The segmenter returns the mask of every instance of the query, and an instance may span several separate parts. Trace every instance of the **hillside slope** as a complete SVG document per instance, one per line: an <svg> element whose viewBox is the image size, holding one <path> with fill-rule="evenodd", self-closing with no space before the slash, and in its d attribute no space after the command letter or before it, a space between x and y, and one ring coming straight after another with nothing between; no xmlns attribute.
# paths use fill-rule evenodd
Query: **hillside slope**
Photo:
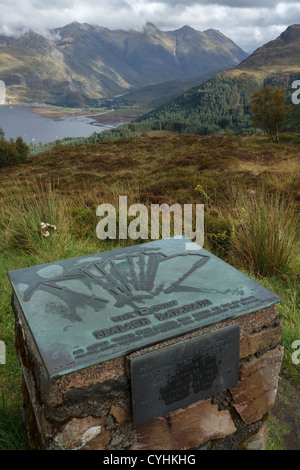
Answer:
<svg viewBox="0 0 300 470"><path fill-rule="evenodd" d="M252 122L252 116L249 106L251 96L254 90L259 89L265 84L269 84L286 88L289 103L291 103L292 85L294 80L299 79L300 69L300 25L292 25L275 40L268 43L257 50L234 69L218 74L203 84L190 90L164 105L139 119L154 129L168 129L183 132L206 134L224 133L228 131L236 133L253 133ZM292 116L286 123L286 130L300 131L300 111L295 105Z"/></svg>

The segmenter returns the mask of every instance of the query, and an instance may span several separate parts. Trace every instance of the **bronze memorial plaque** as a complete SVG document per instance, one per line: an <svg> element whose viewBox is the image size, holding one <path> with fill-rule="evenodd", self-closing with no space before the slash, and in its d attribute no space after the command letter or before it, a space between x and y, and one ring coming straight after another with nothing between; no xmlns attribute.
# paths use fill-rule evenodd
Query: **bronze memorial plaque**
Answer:
<svg viewBox="0 0 300 470"><path fill-rule="evenodd" d="M220 259L183 237L156 241L116 250L7 272L24 318L32 334L40 355L51 378L102 362L184 334L191 331L276 304L282 299Z"/></svg>
<svg viewBox="0 0 300 470"><path fill-rule="evenodd" d="M137 426L158 417L167 415L172 411L211 396L238 384L239 365L240 325L236 324L212 332L208 334L184 341L132 358L131 363L132 398L134 424Z"/></svg>

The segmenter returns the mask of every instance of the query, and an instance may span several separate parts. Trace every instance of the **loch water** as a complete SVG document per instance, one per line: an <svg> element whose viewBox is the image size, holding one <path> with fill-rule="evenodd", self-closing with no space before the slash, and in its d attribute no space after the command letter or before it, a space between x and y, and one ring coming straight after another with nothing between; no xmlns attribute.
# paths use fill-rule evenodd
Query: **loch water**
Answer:
<svg viewBox="0 0 300 470"><path fill-rule="evenodd" d="M32 142L37 144L41 142L44 143L50 142L67 137L88 137L95 132L99 133L107 129L117 127L117 125L102 125L96 121L95 116L90 114L80 115L73 114L61 117L51 117L34 112L34 106L21 106L17 105L11 106L0 106L0 126L4 131L6 139L12 138L14 139L21 136L28 145Z"/></svg>

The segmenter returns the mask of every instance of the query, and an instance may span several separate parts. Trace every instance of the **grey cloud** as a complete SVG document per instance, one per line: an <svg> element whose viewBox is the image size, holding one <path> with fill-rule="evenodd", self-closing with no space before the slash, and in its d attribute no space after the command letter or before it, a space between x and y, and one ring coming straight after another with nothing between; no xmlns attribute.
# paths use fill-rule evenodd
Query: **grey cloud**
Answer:
<svg viewBox="0 0 300 470"><path fill-rule="evenodd" d="M279 4L299 4L299 0L264 0L264 3L260 0L205 0L199 1L195 0L149 0L145 3L157 3L157 1L162 4L172 7L179 5L180 6L187 7L216 5L234 8L244 9L245 8L275 8Z"/></svg>
<svg viewBox="0 0 300 470"><path fill-rule="evenodd" d="M79 7L86 10L96 11L100 8L104 10L105 9L112 9L116 8L129 9L131 8L130 4L133 1L119 0L108 0L104 1L94 0L51 0L50 4L42 0L29 0L33 7L39 10L50 10L54 9L61 10L75 10ZM154 0L150 0L149 4L150 3Z"/></svg>
<svg viewBox="0 0 300 470"><path fill-rule="evenodd" d="M248 51L252 50L278 36L289 24L300 23L300 1L270 0L265 0L263 4L258 0L205 0L201 1L189 0L51 0L47 2L43 0L0 0L0 34L9 34L20 35L23 31L31 29L45 35L49 34L48 30L63 26L74 21L85 23L96 24L113 29L142 29L146 22L150 21L163 30L173 30L188 25L201 31L211 28L217 29L235 41L239 46Z"/></svg>

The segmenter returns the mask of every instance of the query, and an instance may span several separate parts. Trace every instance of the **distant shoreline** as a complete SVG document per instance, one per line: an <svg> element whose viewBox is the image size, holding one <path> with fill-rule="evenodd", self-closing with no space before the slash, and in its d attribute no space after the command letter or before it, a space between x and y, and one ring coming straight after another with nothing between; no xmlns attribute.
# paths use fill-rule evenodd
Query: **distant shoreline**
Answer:
<svg viewBox="0 0 300 470"><path fill-rule="evenodd" d="M45 106L40 106L32 105L32 112L45 116L49 118L58 118L65 117L71 114L80 114L78 113L70 113L65 111L61 111L52 109Z"/></svg>
<svg viewBox="0 0 300 470"><path fill-rule="evenodd" d="M69 111L63 111L64 107L61 111L57 109L51 109L51 107L43 106L36 106L33 112L54 119L64 117L71 115L78 115L88 116L92 118L99 123L107 126L116 125L121 123L125 123L130 122L136 119L139 115L127 115L117 111L113 109L107 110L103 110L102 108L89 110L74 108L73 112L71 108L65 108Z"/></svg>
<svg viewBox="0 0 300 470"><path fill-rule="evenodd" d="M122 111L106 110L102 108L94 109L75 108L65 107L58 107L50 105L40 104L18 103L10 104L1 105L1 107L24 107L31 108L30 111L50 119L58 119L66 117L73 115L82 116L89 116L99 123L108 126L118 125L118 124L130 122L136 119L138 115L133 115L123 114Z"/></svg>

